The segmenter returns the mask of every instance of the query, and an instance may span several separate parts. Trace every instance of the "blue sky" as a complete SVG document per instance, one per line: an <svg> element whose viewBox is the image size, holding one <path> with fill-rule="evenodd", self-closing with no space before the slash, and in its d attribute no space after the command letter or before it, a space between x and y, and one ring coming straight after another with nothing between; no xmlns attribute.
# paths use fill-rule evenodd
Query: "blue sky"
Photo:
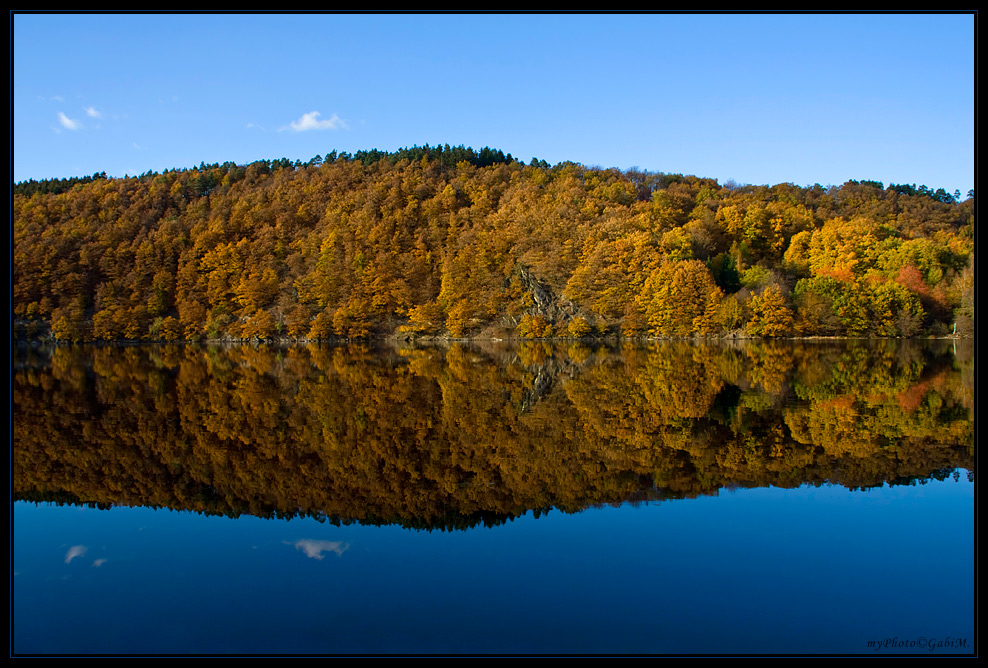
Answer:
<svg viewBox="0 0 988 668"><path fill-rule="evenodd" d="M965 193L974 186L975 27L973 14L692 14L593 15L149 14L13 14L13 164L15 181L107 172L111 177L229 160L242 164L263 158L307 159L330 152L443 144L498 148L518 158L688 174L752 184L839 184L851 178L923 185Z"/></svg>

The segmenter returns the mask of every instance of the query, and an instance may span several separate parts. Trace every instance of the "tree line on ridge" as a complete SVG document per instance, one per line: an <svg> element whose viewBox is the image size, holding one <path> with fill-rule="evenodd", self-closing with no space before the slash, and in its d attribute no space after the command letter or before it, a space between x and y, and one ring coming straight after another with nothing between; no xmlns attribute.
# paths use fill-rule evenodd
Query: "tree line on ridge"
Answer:
<svg viewBox="0 0 988 668"><path fill-rule="evenodd" d="M534 338L567 337L869 336L972 335L974 314L974 198L921 186L850 180L840 186L738 185L695 176L518 160L500 150L428 145L396 151L333 152L307 161L261 160L243 166L228 162L121 178L89 177L14 184L13 314L15 335L67 341L168 340L359 339L380 336Z"/></svg>

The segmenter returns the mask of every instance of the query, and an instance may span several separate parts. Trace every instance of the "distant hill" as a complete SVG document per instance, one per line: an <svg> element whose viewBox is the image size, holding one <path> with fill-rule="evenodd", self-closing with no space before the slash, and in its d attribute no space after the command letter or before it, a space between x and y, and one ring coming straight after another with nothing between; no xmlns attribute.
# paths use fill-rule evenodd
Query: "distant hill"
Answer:
<svg viewBox="0 0 988 668"><path fill-rule="evenodd" d="M443 146L316 156L307 162L281 160L215 164L125 178L89 177L14 184L13 316L16 336L64 340L329 339L398 335L410 337L711 336L860 336L971 335L973 327L974 198L918 186L851 180L839 186L740 186L694 176L520 161L499 150Z"/></svg>

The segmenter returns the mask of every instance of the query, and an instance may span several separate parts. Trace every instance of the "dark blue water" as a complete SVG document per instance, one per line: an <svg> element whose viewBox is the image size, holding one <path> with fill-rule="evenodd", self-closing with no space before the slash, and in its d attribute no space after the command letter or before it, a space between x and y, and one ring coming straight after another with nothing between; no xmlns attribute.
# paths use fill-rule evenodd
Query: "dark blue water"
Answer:
<svg viewBox="0 0 988 668"><path fill-rule="evenodd" d="M233 653L237 654L460 653L861 654L974 652L974 486L962 470L956 479L860 491L834 486L723 491L717 496L633 506L593 508L574 515L553 511L536 519L530 514L500 526L450 532L322 523L312 519L275 520L211 517L185 512L116 507L111 510L19 502L13 508L13 653Z"/></svg>

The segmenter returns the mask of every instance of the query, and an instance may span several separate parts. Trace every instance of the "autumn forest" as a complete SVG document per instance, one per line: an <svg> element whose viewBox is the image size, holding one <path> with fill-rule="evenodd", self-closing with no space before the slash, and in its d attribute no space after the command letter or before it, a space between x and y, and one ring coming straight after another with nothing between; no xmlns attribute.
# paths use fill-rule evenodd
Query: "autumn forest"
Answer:
<svg viewBox="0 0 988 668"><path fill-rule="evenodd" d="M517 160L499 150L445 146L320 155L307 162L282 160L216 164L122 178L93 177L20 182L13 187L13 315L15 336L63 341L176 340L362 339L380 336L454 338L719 337L861 336L873 337L972 336L974 318L974 194L863 180L836 186L750 186L693 176Z"/></svg>

